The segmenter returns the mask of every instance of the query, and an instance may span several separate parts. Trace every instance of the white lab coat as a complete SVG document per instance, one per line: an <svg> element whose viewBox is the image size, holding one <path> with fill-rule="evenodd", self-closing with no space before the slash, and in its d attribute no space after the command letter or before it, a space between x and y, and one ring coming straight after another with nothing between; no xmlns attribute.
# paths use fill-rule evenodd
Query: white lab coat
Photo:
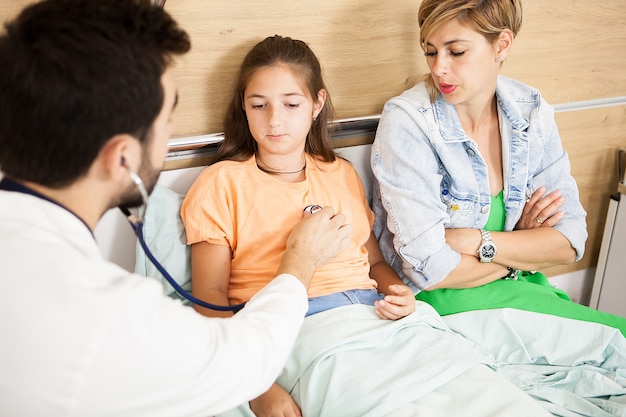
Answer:
<svg viewBox="0 0 626 417"><path fill-rule="evenodd" d="M0 415L7 416L168 416L208 416L227 410L264 392L278 375L292 347L307 308L305 287L291 275L282 275L276 279L232 319L209 319L195 313L193 309L163 296L162 286L154 280L132 274L103 258L89 229L69 211L52 203L27 194L0 190Z"/></svg>

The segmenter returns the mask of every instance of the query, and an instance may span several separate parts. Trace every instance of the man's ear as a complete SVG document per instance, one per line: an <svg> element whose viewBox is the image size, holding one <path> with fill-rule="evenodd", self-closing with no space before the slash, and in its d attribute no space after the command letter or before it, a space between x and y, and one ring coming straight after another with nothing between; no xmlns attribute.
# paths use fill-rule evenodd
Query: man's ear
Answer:
<svg viewBox="0 0 626 417"><path fill-rule="evenodd" d="M115 179L123 177L127 177L127 167L135 171L139 168L141 161L141 147L138 141L132 136L125 134L120 134L112 137L101 149L98 156L98 160L103 170L103 174L108 175Z"/></svg>

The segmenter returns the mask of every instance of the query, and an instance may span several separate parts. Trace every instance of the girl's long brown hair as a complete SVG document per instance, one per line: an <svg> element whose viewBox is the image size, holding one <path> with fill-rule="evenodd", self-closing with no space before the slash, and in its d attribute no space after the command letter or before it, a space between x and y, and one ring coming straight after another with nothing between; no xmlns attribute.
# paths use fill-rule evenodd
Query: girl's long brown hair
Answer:
<svg viewBox="0 0 626 417"><path fill-rule="evenodd" d="M301 78L310 99L316 100L320 90L327 90L321 74L321 67L317 58L307 44L302 41L276 35L267 38L257 44L251 49L242 62L231 101L224 119L224 140L220 143L214 163L224 160L244 161L251 157L256 151L256 142L250 132L243 104L245 90L251 77L261 68L280 64L289 66L293 71L295 76ZM317 156L322 160L328 162L334 161L336 157L331 141L328 124L332 119L334 110L328 92L327 93L325 104L317 117L313 122L306 139L305 150L309 154Z"/></svg>

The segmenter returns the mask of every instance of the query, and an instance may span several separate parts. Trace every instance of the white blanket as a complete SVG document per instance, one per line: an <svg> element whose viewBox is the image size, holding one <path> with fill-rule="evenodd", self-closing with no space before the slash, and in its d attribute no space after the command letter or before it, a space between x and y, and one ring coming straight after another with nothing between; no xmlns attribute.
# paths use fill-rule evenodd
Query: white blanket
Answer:
<svg viewBox="0 0 626 417"><path fill-rule="evenodd" d="M277 382L289 392L300 406L304 417L396 417L439 416L444 417L476 415L482 417L545 416L626 416L626 340L619 331L602 325L512 309L489 310L461 313L441 318L428 304L417 302L415 313L395 322L380 320L370 306L354 305L333 309L307 318L290 358ZM254 417L246 404L220 417Z"/></svg>
<svg viewBox="0 0 626 417"><path fill-rule="evenodd" d="M306 416L384 416L400 406L415 400L455 378L479 363L488 363L489 359L485 355L481 355L470 342L449 331L437 313L430 306L419 302L415 313L397 321L380 320L370 306L356 305L334 309L307 318L291 357L278 381L294 398Z"/></svg>
<svg viewBox="0 0 626 417"><path fill-rule="evenodd" d="M289 392L300 406L305 417L327 417L436 416L467 415L467 401L477 397L478 393L491 393L480 400L485 407L476 405L481 411L489 409L490 403L498 402L497 411L481 412L480 416L539 416L543 412L531 399L481 363L491 364L491 359L480 352L472 343L449 330L441 318L429 305L417 302L415 313L397 321L380 320L370 306L352 305L330 310L307 318L290 358L277 382ZM221 416L253 416L246 404ZM470 384L467 394L456 395L456 390ZM515 412L503 410L502 404L510 404L516 408ZM496 402L492 396L499 396Z"/></svg>
<svg viewBox="0 0 626 417"><path fill-rule="evenodd" d="M455 331L480 345L484 352L492 356L495 360L497 371L535 399L547 410L557 416L591 416L595 417L626 416L626 339L618 330L599 324L513 309L496 309L461 313L443 317L447 325Z"/></svg>

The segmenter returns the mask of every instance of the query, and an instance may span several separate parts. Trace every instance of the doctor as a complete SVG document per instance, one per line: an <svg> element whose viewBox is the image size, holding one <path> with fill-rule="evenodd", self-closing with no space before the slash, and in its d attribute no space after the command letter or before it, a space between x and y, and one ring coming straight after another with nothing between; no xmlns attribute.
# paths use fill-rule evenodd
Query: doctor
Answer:
<svg viewBox="0 0 626 417"><path fill-rule="evenodd" d="M92 232L105 210L121 205L132 206L141 203L140 194L130 176L136 172L150 191L154 186L165 156L177 94L170 68L174 57L190 49L188 36L165 11L144 0L45 0L24 9L0 37L0 167L5 175L0 188L0 416L207 416L227 410L264 392L277 376L285 362L307 310L306 288L315 269L345 248L351 227L329 207L306 217L293 231L277 278L232 319L209 319L162 295L160 283L130 273L102 258Z"/></svg>

